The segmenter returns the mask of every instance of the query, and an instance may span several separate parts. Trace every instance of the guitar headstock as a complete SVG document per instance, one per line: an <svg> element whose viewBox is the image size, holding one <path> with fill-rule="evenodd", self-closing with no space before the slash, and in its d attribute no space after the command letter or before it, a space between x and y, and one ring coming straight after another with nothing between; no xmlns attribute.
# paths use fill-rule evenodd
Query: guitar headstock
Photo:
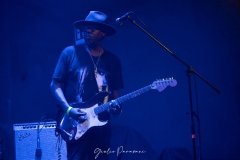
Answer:
<svg viewBox="0 0 240 160"><path fill-rule="evenodd" d="M177 85L177 81L175 79L171 78L166 78L168 79L162 79L154 81L151 85L152 90L153 89L156 89L160 92L164 90L167 86L175 87Z"/></svg>

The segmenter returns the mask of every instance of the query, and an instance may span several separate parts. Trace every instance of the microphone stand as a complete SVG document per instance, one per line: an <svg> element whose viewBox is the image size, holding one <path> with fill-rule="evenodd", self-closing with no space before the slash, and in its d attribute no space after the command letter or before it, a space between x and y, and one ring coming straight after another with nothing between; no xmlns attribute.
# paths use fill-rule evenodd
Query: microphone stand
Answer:
<svg viewBox="0 0 240 160"><path fill-rule="evenodd" d="M165 49L174 57L179 61L185 66L186 66L187 70L188 81L189 93L190 109L190 113L189 113L191 117L191 133L193 149L193 156L194 160L197 160L196 147L196 141L195 137L196 137L195 131L194 116L196 117L199 122L199 117L193 110L192 97L191 80L191 75L194 74L196 75L206 83L213 89L217 92L220 93L220 90L214 86L209 82L202 76L197 72L195 71L193 67L190 66L182 60L169 49L164 45L154 36L149 33L143 28L139 25L132 19L131 19L130 15L126 18L135 25L141 30L144 32L160 45ZM200 160L201 160L201 154L199 159Z"/></svg>

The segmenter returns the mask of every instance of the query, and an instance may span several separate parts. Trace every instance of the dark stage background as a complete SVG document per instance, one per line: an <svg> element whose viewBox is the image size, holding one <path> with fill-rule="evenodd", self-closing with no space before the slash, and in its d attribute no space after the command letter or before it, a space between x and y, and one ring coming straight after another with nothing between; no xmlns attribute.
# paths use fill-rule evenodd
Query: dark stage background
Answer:
<svg viewBox="0 0 240 160"><path fill-rule="evenodd" d="M186 114L190 110L186 67L179 62L165 50L129 21L124 22L121 26L114 23L115 19L130 11L135 12L160 40L177 55L196 70L201 75L220 90L220 95L196 75L197 96L193 86L193 103L194 112L198 108L201 125L201 137L202 159L240 160L240 42L240 26L239 1L235 0L116 0L89 1L85 0L60 1L51 0L21 0L2 0L0 3L1 31L0 86L0 134L2 141L4 158L10 160L14 158L12 124L19 123L37 122L44 115L54 115L56 111L56 102L50 92L50 81L60 53L65 47L74 43L74 31L73 24L76 20L85 19L90 10L99 10L109 15L109 23L117 29L117 34L104 40L104 47L113 52L121 58L125 87L120 93L123 95L152 83L155 79L173 77L178 81L178 85L173 88L169 87L160 93L155 90L140 96L123 104L123 114L117 118L113 118L113 124L119 124L132 128L142 135L152 148L160 155L163 150L171 148L185 148L192 154L191 126L190 115ZM191 81L194 87L194 75ZM197 123L195 121L197 133Z"/></svg>

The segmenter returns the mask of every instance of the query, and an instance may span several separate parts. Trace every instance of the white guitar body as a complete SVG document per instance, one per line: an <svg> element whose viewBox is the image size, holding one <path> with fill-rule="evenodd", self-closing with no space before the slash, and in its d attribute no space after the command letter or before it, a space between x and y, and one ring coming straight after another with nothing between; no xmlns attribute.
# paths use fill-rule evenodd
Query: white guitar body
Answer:
<svg viewBox="0 0 240 160"><path fill-rule="evenodd" d="M92 127L97 126L102 126L108 123L108 121L103 122L99 121L98 117L99 116L94 113L94 108L95 108L99 105L97 104L92 107L90 108L84 108L80 110L86 113L86 120L84 122L80 123L79 123L76 125L77 129L76 134L74 138L76 140L78 140L86 131Z"/></svg>
<svg viewBox="0 0 240 160"><path fill-rule="evenodd" d="M65 133L66 137L62 134L64 140L69 142L73 141L73 142L77 140L85 134L91 127L98 126L102 126L108 123L108 121L104 121L104 122L98 120L98 115L95 114L94 109L99 106L96 103L95 105L89 108L81 108L81 111L85 112L86 114L84 117L85 121L81 122L73 119L67 115L65 113L64 117L60 123L61 128L60 129L61 132ZM69 125L66 125L67 124Z"/></svg>

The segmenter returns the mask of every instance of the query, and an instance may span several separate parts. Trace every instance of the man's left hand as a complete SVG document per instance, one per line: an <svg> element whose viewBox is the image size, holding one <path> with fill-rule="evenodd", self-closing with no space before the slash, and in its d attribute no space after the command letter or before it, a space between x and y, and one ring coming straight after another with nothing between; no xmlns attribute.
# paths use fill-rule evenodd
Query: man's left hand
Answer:
<svg viewBox="0 0 240 160"><path fill-rule="evenodd" d="M121 114L122 112L122 106L119 104L115 102L117 101L113 100L110 102L110 106L109 113L115 116L117 116Z"/></svg>

